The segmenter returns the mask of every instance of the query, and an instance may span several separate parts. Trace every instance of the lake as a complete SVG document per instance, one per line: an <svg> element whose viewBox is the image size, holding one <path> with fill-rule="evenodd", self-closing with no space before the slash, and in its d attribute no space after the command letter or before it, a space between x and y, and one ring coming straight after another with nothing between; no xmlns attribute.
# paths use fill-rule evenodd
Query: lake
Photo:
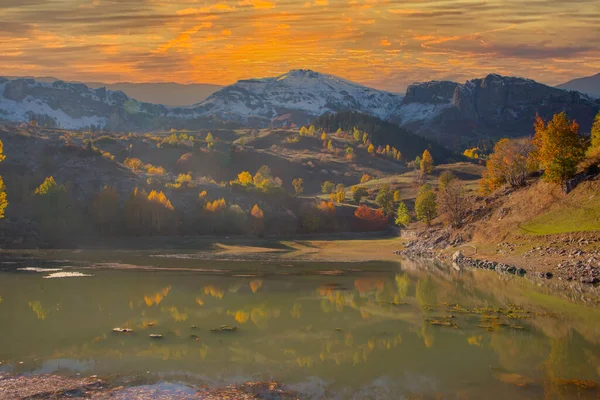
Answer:
<svg viewBox="0 0 600 400"><path fill-rule="evenodd" d="M305 398L368 399L429 398L470 399L598 399L600 377L600 307L593 292L567 290L557 282L542 285L523 278L482 271L459 271L427 261L348 263L307 262L269 258L244 261L207 259L206 253L146 251L70 251L36 252L5 263L0 274L0 372L142 377L161 382L215 386L252 380L273 379L299 392ZM113 333L116 327L134 330L129 333Z"/></svg>

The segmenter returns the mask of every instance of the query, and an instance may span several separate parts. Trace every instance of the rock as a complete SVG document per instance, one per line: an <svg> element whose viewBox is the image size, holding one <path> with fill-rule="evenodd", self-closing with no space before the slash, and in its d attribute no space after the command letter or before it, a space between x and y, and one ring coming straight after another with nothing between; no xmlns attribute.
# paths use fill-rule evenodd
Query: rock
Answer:
<svg viewBox="0 0 600 400"><path fill-rule="evenodd" d="M461 250L457 250L452 256L452 261L456 263L459 263L464 257L464 256Z"/></svg>
<svg viewBox="0 0 600 400"><path fill-rule="evenodd" d="M233 332L237 331L237 327L235 327L228 325L221 325L221 327L219 328L211 329L211 332Z"/></svg>
<svg viewBox="0 0 600 400"><path fill-rule="evenodd" d="M162 339L163 337L163 335L161 334L150 334L149 337L153 339Z"/></svg>
<svg viewBox="0 0 600 400"><path fill-rule="evenodd" d="M129 333L133 332L133 330L129 328L124 328L116 327L118 328L113 328L112 331L116 333Z"/></svg>

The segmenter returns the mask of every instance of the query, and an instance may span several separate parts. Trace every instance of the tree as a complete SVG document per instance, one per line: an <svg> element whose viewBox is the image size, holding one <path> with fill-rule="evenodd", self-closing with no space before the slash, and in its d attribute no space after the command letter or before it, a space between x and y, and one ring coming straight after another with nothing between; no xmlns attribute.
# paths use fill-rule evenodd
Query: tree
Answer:
<svg viewBox="0 0 600 400"><path fill-rule="evenodd" d="M454 227L459 227L462 223L468 212L468 202L466 201L465 188L461 181L456 178L441 186L437 194L437 209L440 215L444 217L445 222Z"/></svg>
<svg viewBox="0 0 600 400"><path fill-rule="evenodd" d="M441 173L439 178L438 181L438 186L441 190L442 189L451 182L457 179L455 175L450 171L446 170Z"/></svg>
<svg viewBox="0 0 600 400"><path fill-rule="evenodd" d="M429 226L431 222L437 215L436 202L436 198L435 194L430 186L427 184L421 187L416 198L415 204L415 208L417 219L424 222Z"/></svg>
<svg viewBox="0 0 600 400"><path fill-rule="evenodd" d="M579 127L577 123L568 119L566 113L562 112L554 115L552 120L547 123L538 115L534 125L535 129L535 133L533 141L534 149L534 156L544 171L544 177L547 181L555 183L562 183L573 176L577 170L577 165L584 157L584 152L583 139L578 135Z"/></svg>
<svg viewBox="0 0 600 400"><path fill-rule="evenodd" d="M264 231L264 214L261 208L256 204L255 204L251 211L251 215L253 220L253 230L255 235L261 235Z"/></svg>
<svg viewBox="0 0 600 400"><path fill-rule="evenodd" d="M367 149L369 154L374 154L375 149L373 144L369 144L368 149Z"/></svg>
<svg viewBox="0 0 600 400"><path fill-rule="evenodd" d="M434 161L429 151L426 149L423 153L420 163L420 167L424 174L428 175L432 173Z"/></svg>
<svg viewBox="0 0 600 400"><path fill-rule="evenodd" d="M410 224L411 220L411 217L407 207L404 202L400 201L396 214L396 218L395 221L396 225L404 227L406 227Z"/></svg>
<svg viewBox="0 0 600 400"><path fill-rule="evenodd" d="M329 194L333 192L335 188L335 184L333 182L329 181L324 181L321 187L321 189L322 193L327 194Z"/></svg>
<svg viewBox="0 0 600 400"><path fill-rule="evenodd" d="M372 209L363 204L357 208L354 214L356 219L358 220L359 227L363 230L376 231L382 230L386 228L388 221L388 219L384 212L381 209L375 210Z"/></svg>
<svg viewBox="0 0 600 400"><path fill-rule="evenodd" d="M7 195L6 191L6 187L3 180L2 176L0 176L0 219L4 218L5 214L5 210L8 205ZM3 144L1 140L0 143L0 162L4 161L6 157L3 153Z"/></svg>
<svg viewBox="0 0 600 400"><path fill-rule="evenodd" d="M323 131L321 135L321 139L322 141L326 141L328 138L327 134Z"/></svg>
<svg viewBox="0 0 600 400"><path fill-rule="evenodd" d="M367 197L368 195L368 191L366 187L361 186L359 187L356 186L352 187L352 190L354 202L359 205L363 197Z"/></svg>
<svg viewBox="0 0 600 400"><path fill-rule="evenodd" d="M308 129L304 126L302 126L299 131L299 135L302 136L306 136L308 133Z"/></svg>
<svg viewBox="0 0 600 400"><path fill-rule="evenodd" d="M301 178L297 178L292 181L292 184L294 188L296 196L298 196L303 193L304 189L304 180Z"/></svg>
<svg viewBox="0 0 600 400"><path fill-rule="evenodd" d="M205 141L210 144L212 144L214 142L214 138L211 132L208 132L205 138Z"/></svg>
<svg viewBox="0 0 600 400"><path fill-rule="evenodd" d="M34 213L40 224L42 235L46 240L56 243L71 234L81 220L78 216L74 214L75 209L72 205L71 199L65 186L57 184L53 177L49 175L39 187L35 189L34 206Z"/></svg>
<svg viewBox="0 0 600 400"><path fill-rule="evenodd" d="M148 208L147 193L143 190L138 189L140 188L135 188L126 201L124 205L124 217L127 230L132 233L137 234L143 234L148 232Z"/></svg>
<svg viewBox="0 0 600 400"><path fill-rule="evenodd" d="M595 118L592 128L591 133L591 149L600 148L600 111L599 111Z"/></svg>
<svg viewBox="0 0 600 400"><path fill-rule="evenodd" d="M376 203L380 208L386 215L391 215L393 212L394 197L388 184L382 186L382 187L379 191L375 200Z"/></svg>
<svg viewBox="0 0 600 400"><path fill-rule="evenodd" d="M247 171L242 171L244 172L239 173L237 178L240 184L244 186L249 186L253 184L253 178L251 174Z"/></svg>
<svg viewBox="0 0 600 400"><path fill-rule="evenodd" d="M401 193L399 189L398 189L394 191L393 196L393 200L396 204L397 203L401 201Z"/></svg>
<svg viewBox="0 0 600 400"><path fill-rule="evenodd" d="M152 227L154 232L161 233L166 225L170 224L172 220L174 208L170 201L162 191L158 192L156 190L152 190L148 196L148 205L150 226Z"/></svg>
<svg viewBox="0 0 600 400"><path fill-rule="evenodd" d="M335 150L333 144L332 140L330 139L327 143L327 147L328 151L332 151L331 152Z"/></svg>
<svg viewBox="0 0 600 400"><path fill-rule="evenodd" d="M109 186L105 186L102 191L97 194L92 201L90 207L91 218L99 231L104 234L111 234L116 231L120 220L120 211L119 207L118 194L115 188Z"/></svg>
<svg viewBox="0 0 600 400"><path fill-rule="evenodd" d="M339 184L336 186L335 199L338 203L343 203L345 199L345 187L343 184Z"/></svg>
<svg viewBox="0 0 600 400"><path fill-rule="evenodd" d="M145 169L143 163L140 159L136 158L126 158L124 161L124 165L131 169L134 172L140 172L144 170Z"/></svg>
<svg viewBox="0 0 600 400"><path fill-rule="evenodd" d="M508 184L512 187L519 187L525 185L528 174L534 167L530 155L533 148L532 142L529 138L515 139L507 139L505 138L497 142L486 163L486 168L483 173L480 183L480 191L484 194L489 194L504 184Z"/></svg>
<svg viewBox="0 0 600 400"><path fill-rule="evenodd" d="M316 130L314 125L310 125L309 129L308 127L308 133L307 131L308 136L315 136L315 132Z"/></svg>

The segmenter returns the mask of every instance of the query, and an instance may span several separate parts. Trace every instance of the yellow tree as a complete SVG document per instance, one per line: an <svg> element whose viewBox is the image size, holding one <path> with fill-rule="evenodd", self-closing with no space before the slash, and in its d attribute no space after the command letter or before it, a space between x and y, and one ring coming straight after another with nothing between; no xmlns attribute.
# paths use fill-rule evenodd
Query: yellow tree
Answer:
<svg viewBox="0 0 600 400"><path fill-rule="evenodd" d="M156 190L152 190L148 196L148 200L150 212L150 221L151 225L157 233L161 233L162 229L170 222L173 215L174 208L170 201L162 191L158 192Z"/></svg>
<svg viewBox="0 0 600 400"><path fill-rule="evenodd" d="M595 118L592 128L591 133L591 148L600 148L600 111L599 111Z"/></svg>
<svg viewBox="0 0 600 400"><path fill-rule="evenodd" d="M370 154L374 154L375 149L373 144L369 144L368 149L368 153Z"/></svg>
<svg viewBox="0 0 600 400"><path fill-rule="evenodd" d="M301 178L297 178L292 181L292 184L294 188L296 196L299 196L304 190L304 180Z"/></svg>
<svg viewBox="0 0 600 400"><path fill-rule="evenodd" d="M263 233L264 229L264 213L260 207L256 204L255 204L251 211L251 215L253 219L253 230L255 235L260 235Z"/></svg>
<svg viewBox="0 0 600 400"><path fill-rule="evenodd" d="M426 149L423 153L423 154L420 161L420 165L421 171L425 174L431 174L431 173L433 169L434 162L432 157L429 151Z"/></svg>
<svg viewBox="0 0 600 400"><path fill-rule="evenodd" d="M557 183L562 183L573 176L577 170L577 165L585 156L582 138L578 135L579 127L577 123L568 119L566 113L562 112L554 115L552 120L547 123L538 115L534 124L535 132L533 143L535 149L534 156L544 170L544 177L547 181Z"/></svg>
<svg viewBox="0 0 600 400"><path fill-rule="evenodd" d="M6 189L5 185L1 176L0 177L0 219L4 218L5 212L5 210L8 205ZM5 157L3 153L3 144L1 140L0 143L0 162L4 161Z"/></svg>
<svg viewBox="0 0 600 400"><path fill-rule="evenodd" d="M508 139L504 138L497 142L492 153L486 162L486 168L483 173L480 183L480 191L486 195L503 185L508 184L513 187L519 187L525 185L528 173L534 168L530 154L533 148L531 140L527 138L515 139ZM454 178L447 176L443 173L440 177L440 185Z"/></svg>
<svg viewBox="0 0 600 400"><path fill-rule="evenodd" d="M126 227L131 233L138 234L145 233L147 228L148 204L148 196L146 192L137 188L135 188L126 201L124 205L124 214Z"/></svg>
<svg viewBox="0 0 600 400"><path fill-rule="evenodd" d="M248 186L252 184L253 183L253 179L251 174L247 171L244 171L239 174L238 175L238 182L244 186Z"/></svg>

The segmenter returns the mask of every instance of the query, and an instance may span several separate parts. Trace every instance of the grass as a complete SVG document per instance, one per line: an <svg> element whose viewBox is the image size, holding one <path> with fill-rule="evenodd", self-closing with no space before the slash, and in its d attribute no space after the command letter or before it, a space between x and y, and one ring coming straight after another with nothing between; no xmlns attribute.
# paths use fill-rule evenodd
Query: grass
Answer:
<svg viewBox="0 0 600 400"><path fill-rule="evenodd" d="M568 198L552 206L550 210L536 217L520 226L521 230L529 234L536 235L543 235L576 232L600 231L600 193L588 195L586 199L574 198Z"/></svg>

